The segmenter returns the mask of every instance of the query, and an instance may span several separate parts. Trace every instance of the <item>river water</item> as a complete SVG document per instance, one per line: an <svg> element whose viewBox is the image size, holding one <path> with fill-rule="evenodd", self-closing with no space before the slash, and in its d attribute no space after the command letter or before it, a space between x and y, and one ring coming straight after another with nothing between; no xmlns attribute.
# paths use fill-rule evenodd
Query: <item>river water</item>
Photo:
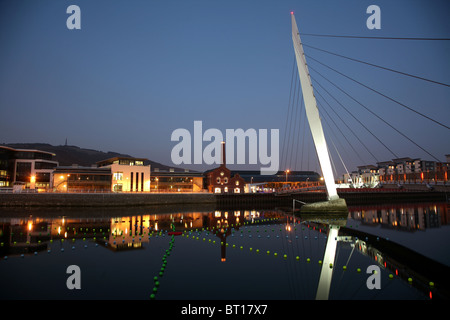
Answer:
<svg viewBox="0 0 450 320"><path fill-rule="evenodd" d="M1 210L0 215L0 299L54 299L113 300L117 299L150 300L305 300L323 299L336 300L425 300L448 299L448 269L450 265L450 254L445 245L450 242L450 214L446 203L418 203L349 207L348 215L301 216L275 209L265 210L212 210L208 208L167 208L163 210L152 208L106 209L32 209ZM326 250L333 258L331 266L325 259ZM68 266L77 266L75 272Z"/></svg>

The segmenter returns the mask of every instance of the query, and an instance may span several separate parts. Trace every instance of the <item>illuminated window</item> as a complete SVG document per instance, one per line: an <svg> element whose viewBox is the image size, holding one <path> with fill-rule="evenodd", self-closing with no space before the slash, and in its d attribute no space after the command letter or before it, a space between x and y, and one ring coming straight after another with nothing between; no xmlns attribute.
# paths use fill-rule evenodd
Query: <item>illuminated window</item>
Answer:
<svg viewBox="0 0 450 320"><path fill-rule="evenodd" d="M226 176L224 179L224 183L228 183L228 178Z"/></svg>
<svg viewBox="0 0 450 320"><path fill-rule="evenodd" d="M228 192L228 187L225 187L224 190L225 193Z"/></svg>
<svg viewBox="0 0 450 320"><path fill-rule="evenodd" d="M221 178L219 177L217 177L216 180L217 183L220 183L221 182Z"/></svg>
<svg viewBox="0 0 450 320"><path fill-rule="evenodd" d="M235 185L236 184L237 187L239 185L239 181L236 181Z"/></svg>
<svg viewBox="0 0 450 320"><path fill-rule="evenodd" d="M219 188L215 188L214 192L217 193L221 193L221 189Z"/></svg>
<svg viewBox="0 0 450 320"><path fill-rule="evenodd" d="M240 193L240 188L235 188L234 192L236 193Z"/></svg>
<svg viewBox="0 0 450 320"><path fill-rule="evenodd" d="M113 174L113 180L123 180L123 173L121 172L117 172Z"/></svg>
<svg viewBox="0 0 450 320"><path fill-rule="evenodd" d="M220 172L220 175L223 176L224 176L224 172Z"/></svg>

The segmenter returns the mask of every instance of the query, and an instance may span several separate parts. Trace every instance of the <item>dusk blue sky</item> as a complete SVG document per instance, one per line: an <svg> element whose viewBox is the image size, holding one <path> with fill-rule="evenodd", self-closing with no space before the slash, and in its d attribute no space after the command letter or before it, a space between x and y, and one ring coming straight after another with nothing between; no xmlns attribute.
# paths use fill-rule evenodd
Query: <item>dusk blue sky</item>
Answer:
<svg viewBox="0 0 450 320"><path fill-rule="evenodd" d="M445 0L395 0L323 0L315 1L159 0L51 0L1 0L0 5L0 104L1 113L0 143L39 142L62 146L68 139L68 144L91 149L124 153L171 165L171 151L177 142L171 142L171 132L182 127L193 133L194 120L203 120L203 129L216 128L225 133L225 129L279 129L281 153L289 102L294 49L292 44L290 11L294 11L300 33L364 36L450 38L450 3ZM316 37L306 35L301 38L305 44L450 85L450 41L419 41L358 39ZM305 47L305 53L400 102L450 127L450 88L363 65ZM346 79L307 57L308 64L353 96L443 162L450 151L450 131ZM347 114L318 86L317 81L338 99L398 156L434 160L431 156L398 134L343 94L310 69L314 86L327 100L366 144L379 161L389 160L395 157ZM340 127L359 154L358 158L344 139L335 128L323 122L325 134L332 138L349 170L355 170L357 165L376 164L375 160L344 125ZM381 30L370 30L366 27L367 7L374 4L381 8ZM73 3L81 8L81 30L68 30L66 8ZM291 169L319 170L310 142L303 163L290 164ZM334 150L330 147L339 175L345 172ZM211 168L204 165L183 166L200 171ZM308 129L305 141L311 138Z"/></svg>

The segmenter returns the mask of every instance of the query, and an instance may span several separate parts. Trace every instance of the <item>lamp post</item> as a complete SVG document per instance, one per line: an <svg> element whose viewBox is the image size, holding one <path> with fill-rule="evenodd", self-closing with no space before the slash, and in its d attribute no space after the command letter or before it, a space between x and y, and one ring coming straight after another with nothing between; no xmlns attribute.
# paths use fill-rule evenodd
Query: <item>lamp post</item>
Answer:
<svg viewBox="0 0 450 320"><path fill-rule="evenodd" d="M286 184L287 182L287 176L290 171L288 168L285 172L286 174Z"/></svg>
<svg viewBox="0 0 450 320"><path fill-rule="evenodd" d="M33 174L30 178L30 189L34 190L35 188L36 176L34 175Z"/></svg>

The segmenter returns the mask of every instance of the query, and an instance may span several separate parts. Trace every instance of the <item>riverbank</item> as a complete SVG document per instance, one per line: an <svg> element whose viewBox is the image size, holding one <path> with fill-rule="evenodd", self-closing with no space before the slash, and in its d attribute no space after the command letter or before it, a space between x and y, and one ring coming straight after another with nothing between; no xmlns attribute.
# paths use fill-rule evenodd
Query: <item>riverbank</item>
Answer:
<svg viewBox="0 0 450 320"><path fill-rule="evenodd" d="M159 205L185 205L216 204L215 194L205 193L115 193L13 193L9 194L0 194L0 207L94 207L137 207Z"/></svg>
<svg viewBox="0 0 450 320"><path fill-rule="evenodd" d="M217 196L217 207L220 209L230 208L249 209L280 207L293 208L295 199L295 207L299 208L304 204L326 201L328 197L324 191L322 192L312 192L285 194L265 193L267 194L230 194ZM413 191L375 190L364 192L350 192L350 191L339 193L340 197L346 200L347 206L390 203L403 203L432 202L447 202L447 192L431 191Z"/></svg>
<svg viewBox="0 0 450 320"><path fill-rule="evenodd" d="M210 193L8 193L0 194L0 208L42 207L75 208L118 208L154 206L176 206L180 207L206 205L213 207L231 209L235 207L241 209L249 208L253 209L279 207L292 207L295 198L295 206L299 208L302 203L309 203L326 201L326 192L309 192L307 193L281 194L270 193L242 194L228 194L218 195ZM345 199L348 205L356 205L382 203L435 201L440 202L447 202L447 196L445 192L431 191L424 192L420 191L404 191L400 192L392 191L376 191L372 192L345 192L338 195Z"/></svg>

